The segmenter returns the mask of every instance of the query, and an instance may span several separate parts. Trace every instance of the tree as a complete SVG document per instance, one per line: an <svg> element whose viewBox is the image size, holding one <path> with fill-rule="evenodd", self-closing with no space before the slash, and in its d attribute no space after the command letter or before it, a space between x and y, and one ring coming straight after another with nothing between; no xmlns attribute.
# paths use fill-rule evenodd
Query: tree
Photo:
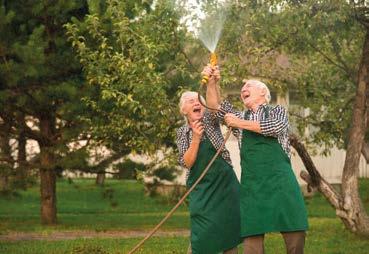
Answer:
<svg viewBox="0 0 369 254"><path fill-rule="evenodd" d="M12 155L12 150L10 145L11 129L13 120L11 116L2 111L0 117L1 115L2 122L0 128L0 171L0 191L5 194L10 192L12 188L11 179L12 174L12 170L14 166L15 161Z"/></svg>
<svg viewBox="0 0 369 254"><path fill-rule="evenodd" d="M83 93L87 92L83 85L84 84L80 66L75 59L70 45L67 41L63 25L73 16L81 18L87 11L85 2L67 1L52 2L46 1L8 1L2 0L0 8L0 23L2 31L0 41L1 61L0 66L1 92L0 99L2 104L10 105L7 113L11 112L14 118L10 132L18 138L18 155L19 167L25 167L39 169L41 202L41 221L45 224L56 224L56 178L55 169L61 166L62 160L69 150L68 143L77 140L85 127L77 116L82 115L84 108L79 102ZM32 163L25 161L24 139L32 139L37 141L40 148L40 153ZM29 127L25 122L25 117L34 124L34 128Z"/></svg>
<svg viewBox="0 0 369 254"><path fill-rule="evenodd" d="M184 60L183 45L184 32L178 29L179 23L179 17L167 0L153 2L119 1L111 0L100 6L96 0L89 13L83 21L74 20L67 25L69 38L76 51L82 65L88 84L93 87L94 95L84 100L93 116L87 120L92 128L92 137L96 140L104 140L104 145L112 151L127 154L131 152L142 153L152 153L162 148L174 146L174 130L178 125L178 116L176 106L178 98L176 94L181 90L179 85L189 78L189 64Z"/></svg>
<svg viewBox="0 0 369 254"><path fill-rule="evenodd" d="M239 76L253 76L264 79L277 90L282 91L288 89L298 94L299 106L310 109L310 115L302 117L292 111L293 117L300 132L300 138L291 137L291 142L301 156L311 176L302 175L311 186L317 186L330 203L336 210L338 215L349 230L359 234L369 235L369 220L361 202L358 191L358 165L367 129L369 79L367 78L368 58L369 54L367 8L364 1L309 1L238 1L233 6L231 19L238 22L228 24L226 40L221 46L220 53L225 55L224 69L226 69L225 83L231 83ZM325 147L326 154L334 146L346 148L346 159L342 179L342 190L339 194L323 179L315 168L305 147L299 139L303 140L305 144ZM307 125L312 130L309 136L302 135ZM285 59L283 64L279 61L281 57ZM237 34L238 40L231 41Z"/></svg>

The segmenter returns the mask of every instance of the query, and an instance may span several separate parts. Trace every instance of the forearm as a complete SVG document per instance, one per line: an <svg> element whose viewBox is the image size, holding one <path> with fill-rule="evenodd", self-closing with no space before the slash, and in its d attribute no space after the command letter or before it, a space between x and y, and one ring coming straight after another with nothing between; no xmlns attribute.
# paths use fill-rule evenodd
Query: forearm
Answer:
<svg viewBox="0 0 369 254"><path fill-rule="evenodd" d="M241 129L244 129L258 133L261 133L261 130L260 123L256 121L243 120L239 120L240 122L238 126L237 127Z"/></svg>
<svg viewBox="0 0 369 254"><path fill-rule="evenodd" d="M220 105L220 90L218 85L216 81L212 79L210 79L207 86L206 97L207 104L210 108L214 109L218 109ZM212 110L210 109L211 112L216 112L216 110Z"/></svg>
<svg viewBox="0 0 369 254"><path fill-rule="evenodd" d="M196 160L199 148L200 140L196 139L193 139L190 145L188 150L185 152L183 157L185 164L187 168L191 168L194 164Z"/></svg>

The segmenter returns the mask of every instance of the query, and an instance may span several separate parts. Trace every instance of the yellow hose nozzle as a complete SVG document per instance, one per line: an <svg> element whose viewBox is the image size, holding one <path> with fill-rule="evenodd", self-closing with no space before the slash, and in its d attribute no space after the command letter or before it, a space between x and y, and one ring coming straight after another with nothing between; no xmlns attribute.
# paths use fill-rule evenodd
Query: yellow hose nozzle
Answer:
<svg viewBox="0 0 369 254"><path fill-rule="evenodd" d="M216 66L217 64L217 57L215 53L211 53L210 58L210 63L212 67Z"/></svg>
<svg viewBox="0 0 369 254"><path fill-rule="evenodd" d="M210 58L210 65L213 67L217 65L217 57L215 53L211 53ZM202 86L203 85L206 85L209 79L209 77L210 76L204 75L201 81Z"/></svg>

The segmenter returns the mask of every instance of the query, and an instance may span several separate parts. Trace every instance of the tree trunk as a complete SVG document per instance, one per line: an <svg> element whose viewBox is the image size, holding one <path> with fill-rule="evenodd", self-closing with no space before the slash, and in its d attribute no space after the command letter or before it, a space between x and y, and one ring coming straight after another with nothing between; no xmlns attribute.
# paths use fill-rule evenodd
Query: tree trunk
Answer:
<svg viewBox="0 0 369 254"><path fill-rule="evenodd" d="M56 224L57 220L56 197L56 175L54 169L54 153L53 148L51 144L45 144L39 142L40 150L40 182L41 204L41 223L49 225ZM55 117L48 115L43 115L40 119L40 131L43 136L49 137L51 141L53 136L55 132Z"/></svg>
<svg viewBox="0 0 369 254"><path fill-rule="evenodd" d="M0 174L0 189L1 191L6 192L10 190L10 178L13 168L14 164L14 160L11 153L11 147L9 143L10 141L10 131L12 126L11 119L6 117L2 117L4 122L1 127L0 134L0 156L1 162L0 160L1 168L2 168Z"/></svg>
<svg viewBox="0 0 369 254"><path fill-rule="evenodd" d="M365 143L367 142L363 143L362 152L363 155L365 159L367 164L369 164L369 143ZM367 125L368 127L368 124Z"/></svg>
<svg viewBox="0 0 369 254"><path fill-rule="evenodd" d="M0 175L0 192L6 192L10 189L8 176L6 175Z"/></svg>
<svg viewBox="0 0 369 254"><path fill-rule="evenodd" d="M358 182L359 170L359 163L364 141L365 132L369 121L368 117L369 103L369 30L366 35L363 50L361 63L359 69L357 87L350 130L348 136L348 143L346 151L346 156L342 178L342 193L340 194L333 189L331 185L324 180L320 175L305 148L294 136L291 136L291 145L296 149L309 173L309 175L305 172L301 172L301 177L312 186L316 186L329 202L336 210L336 214L340 217L347 229L357 234L362 235L369 236L369 217L366 212L360 199Z"/></svg>
<svg viewBox="0 0 369 254"><path fill-rule="evenodd" d="M291 137L291 144L295 149L298 153L303 162L305 167L309 172L302 171L300 175L308 184L308 186L316 187L321 194L326 198L329 203L336 211L337 216L338 216L350 231L364 235L369 235L365 232L358 232L353 230L350 226L350 221L343 206L343 201L342 195L335 190L332 185L329 184L325 179L321 177L314 164L310 156L305 147L296 137ZM312 181L315 176L319 175L317 179L319 181Z"/></svg>
<svg viewBox="0 0 369 254"><path fill-rule="evenodd" d="M368 93L369 85L369 32L367 30L363 47L362 58L359 68L356 94L355 98L352 118L351 123L351 127L348 134L348 142L342 180L342 185L343 207L345 211L344 216L346 216L349 223L345 225L349 229L360 234L365 234L369 235L369 218L366 213L361 201L358 188L359 165L361 153L365 135L367 121L366 119L367 115L366 94Z"/></svg>
<svg viewBox="0 0 369 254"><path fill-rule="evenodd" d="M368 126L369 128L369 87L367 84L366 93L366 134L364 135L368 135L369 133ZM367 140L363 142L362 151L361 151L367 163L369 164L369 145L368 140Z"/></svg>
<svg viewBox="0 0 369 254"><path fill-rule="evenodd" d="M40 169L40 176L41 182L40 186L41 196L41 220L42 224L53 225L51 224L56 224L57 220L56 213L57 212L56 207L56 177L55 172L51 169ZM47 160L45 157L43 160Z"/></svg>
<svg viewBox="0 0 369 254"><path fill-rule="evenodd" d="M97 173L96 181L96 185L102 186L104 185L105 177L105 173Z"/></svg>
<svg viewBox="0 0 369 254"><path fill-rule="evenodd" d="M17 158L18 166L16 169L16 179L20 186L21 186L26 189L27 183L27 175L28 177L27 168L27 164L26 143L27 141L24 129L25 121L25 119L24 114L19 114L17 118L18 123L20 127L19 129L18 140L18 154Z"/></svg>
<svg viewBox="0 0 369 254"><path fill-rule="evenodd" d="M365 142L363 144L363 148L361 148L361 152L363 155L366 161L366 163L369 163L369 144ZM368 126L367 124L366 126Z"/></svg>

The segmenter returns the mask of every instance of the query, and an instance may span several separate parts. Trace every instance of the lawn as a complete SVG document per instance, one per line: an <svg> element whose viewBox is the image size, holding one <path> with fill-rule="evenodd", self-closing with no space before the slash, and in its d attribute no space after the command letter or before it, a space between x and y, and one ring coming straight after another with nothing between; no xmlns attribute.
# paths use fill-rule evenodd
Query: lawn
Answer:
<svg viewBox="0 0 369 254"><path fill-rule="evenodd" d="M70 183L64 180L60 180L57 185L58 197L58 213L59 225L50 228L39 225L39 209L38 188L34 187L26 192L20 192L20 196L9 199L0 198L0 229L3 234L8 232L17 231L38 232L46 234L51 231L66 230L92 230L97 231L151 229L173 205L164 198L151 198L145 196L143 186L139 183L132 181L125 181L109 180L104 188L96 187L93 180L80 179ZM335 217L335 212L321 196L319 194L305 200L308 209L310 228L308 232L305 253L310 254L347 254L352 253L367 254L369 250L369 239L356 236L346 231L340 220ZM70 253L74 254L95 253L125 253L140 239L86 239L55 241L34 241L0 242L0 253L18 254L23 253L37 254L48 253ZM188 237L155 237L147 242L146 247L137 253L185 253L188 245ZM187 206L183 205L179 210L164 226L164 230L189 228ZM266 236L266 252L273 254L285 253L282 239L279 234L271 234ZM360 188L362 199L367 210L369 211L369 179L360 180ZM240 246L240 254L243 247Z"/></svg>
<svg viewBox="0 0 369 254"><path fill-rule="evenodd" d="M59 254L63 253L80 254L85 254L126 253L141 239L79 239L77 240L51 241L27 241L8 243L0 243L0 253L15 254ZM369 249L369 240L355 236L346 231L339 220L331 218L312 218L310 221L310 229L308 233L306 241L305 254L367 254ZM168 237L162 238L154 237L145 244L143 249L136 253L148 254L157 253L163 254L184 253L188 246L188 238L182 237ZM269 234L266 238L266 253L275 254L285 254L283 240L279 234ZM239 250L242 254L242 245Z"/></svg>
<svg viewBox="0 0 369 254"><path fill-rule="evenodd" d="M93 230L97 231L112 230L123 230L146 229L152 228L171 208L173 204L163 197L151 198L144 195L144 190L143 185L134 181L128 181L108 180L104 187L97 187L94 183L94 179L79 179L71 183L65 180L58 181L57 188L58 226L44 227L39 224L40 219L39 214L39 191L38 187L32 188L25 192L20 192L20 196L9 199L0 198L0 234L9 231L31 231L35 232L62 230ZM179 208L174 216L164 225L163 229L184 228L188 228L189 224L188 211L187 206L184 205Z"/></svg>

